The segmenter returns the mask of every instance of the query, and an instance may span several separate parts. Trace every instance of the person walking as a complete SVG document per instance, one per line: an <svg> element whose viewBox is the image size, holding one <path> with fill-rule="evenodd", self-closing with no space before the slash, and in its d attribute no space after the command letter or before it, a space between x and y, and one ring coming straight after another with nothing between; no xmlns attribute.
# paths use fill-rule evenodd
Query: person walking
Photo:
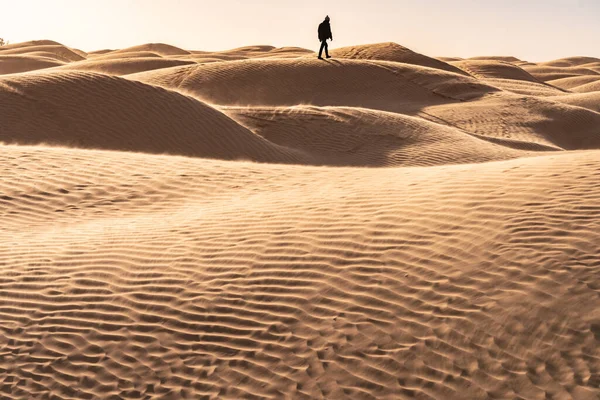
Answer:
<svg viewBox="0 0 600 400"><path fill-rule="evenodd" d="M321 42L321 46L319 52L318 59L323 59L322 56L323 49L325 49L326 58L331 58L328 52L328 46L327 41L328 39L333 40L332 35L329 16L326 16L323 22L319 25L318 30L318 37Z"/></svg>

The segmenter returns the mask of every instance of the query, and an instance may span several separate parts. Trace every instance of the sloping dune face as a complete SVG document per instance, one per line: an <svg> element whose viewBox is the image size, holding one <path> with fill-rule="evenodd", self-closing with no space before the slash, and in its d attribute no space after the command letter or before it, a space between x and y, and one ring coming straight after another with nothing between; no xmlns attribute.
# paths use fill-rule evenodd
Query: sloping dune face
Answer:
<svg viewBox="0 0 600 400"><path fill-rule="evenodd" d="M128 76L132 79L189 93L211 103L233 106L290 106L300 104L323 106L351 106L412 115L448 126L496 142L500 141L528 150L542 146L558 149L587 149L600 147L600 114L587 109L572 107L540 97L517 94L513 91L504 91L474 78L431 68L381 61L351 60L337 60L326 62L303 59L297 60L247 60L224 63L184 66L140 73ZM545 96L567 93L545 86L548 91ZM541 83L520 81L531 88L537 88Z"/></svg>
<svg viewBox="0 0 600 400"><path fill-rule="evenodd" d="M70 146L156 153L168 153L202 157L230 159L249 159L257 161L292 161L277 148L213 108L196 100L174 92L136 82L100 74L80 73L52 73L43 75L11 76L0 80L1 117L3 122L0 128L0 140L11 143L26 144L44 143Z"/></svg>
<svg viewBox="0 0 600 400"><path fill-rule="evenodd" d="M443 61L420 54L398 44L390 42L377 44L345 47L332 50L331 55L337 58L345 58L390 61L418 65L444 70L457 73L462 73L461 70Z"/></svg>
<svg viewBox="0 0 600 400"><path fill-rule="evenodd" d="M34 55L37 53L56 60L64 62L79 61L85 59L84 56L74 50L59 44L30 44L32 45L18 46L10 48L6 48L7 46L0 48L0 55L16 55L25 54Z"/></svg>
<svg viewBox="0 0 600 400"><path fill-rule="evenodd" d="M215 52L183 49L166 44L146 44L125 49L86 52L51 41L33 41L0 47L0 382L0 398L25 399L600 399L600 188L600 60L589 57L571 57L545 63L533 63L508 56L432 59L391 42L333 49L334 59L317 60L313 50L262 45Z"/></svg>
<svg viewBox="0 0 600 400"><path fill-rule="evenodd" d="M531 82L540 82L521 68L509 62L492 60L462 60L460 61L451 62L453 65L467 72L471 75L480 78L486 78L507 79Z"/></svg>
<svg viewBox="0 0 600 400"><path fill-rule="evenodd" d="M103 60L120 59L143 58L166 58L161 55L155 52L149 51L129 51L125 52L115 51L109 51L111 50L105 52L92 54L88 58L88 60Z"/></svg>
<svg viewBox="0 0 600 400"><path fill-rule="evenodd" d="M475 57L469 58L469 60L482 61L490 61L507 62L516 64L522 62L522 61L515 57L511 56L479 56Z"/></svg>
<svg viewBox="0 0 600 400"><path fill-rule="evenodd" d="M51 58L35 56L4 55L3 55L0 52L0 75L18 73L64 65L64 63Z"/></svg>
<svg viewBox="0 0 600 400"><path fill-rule="evenodd" d="M573 89L574 92L583 93L597 92L600 91L600 79L597 80L586 84L584 84Z"/></svg>
<svg viewBox="0 0 600 400"><path fill-rule="evenodd" d="M562 94L560 89L546 84L537 79L517 65L506 61L490 60L462 60L450 63L473 76L492 85L514 93L537 96L550 96Z"/></svg>
<svg viewBox="0 0 600 400"><path fill-rule="evenodd" d="M97 72L105 74L114 75L118 76L132 74L139 72L172 67L183 65L196 64L192 61L173 59L166 59L158 57L133 57L131 58L109 59L97 59L65 65L61 70L71 70Z"/></svg>
<svg viewBox="0 0 600 400"><path fill-rule="evenodd" d="M67 398L273 398L528 398L560 397L593 398L599 394L600 352L600 289L596 282L600 271L598 214L600 161L597 152L568 153L473 166L385 169L318 168L218 162L171 157L34 148L2 147L1 252L6 268L0 286L2 331L0 368L5 378L2 390L22 399L44 392Z"/></svg>
<svg viewBox="0 0 600 400"><path fill-rule="evenodd" d="M427 105L458 102L482 96L499 89L481 83L470 77L430 68L383 61L347 60L322 61L304 58L300 59L253 59L226 63L185 66L131 75L130 78L151 84L183 90L213 103L224 105L270 105L274 106L298 104L352 106L400 112L413 112Z"/></svg>
<svg viewBox="0 0 600 400"><path fill-rule="evenodd" d="M581 66L593 63L599 63L600 59L592 57L569 57L561 59L542 63L544 65L556 67L568 67Z"/></svg>
<svg viewBox="0 0 600 400"><path fill-rule="evenodd" d="M558 79L547 82L554 86L562 88L562 89L576 91L578 87L591 83L598 81L600 81L600 75L585 75L581 76L578 76Z"/></svg>
<svg viewBox="0 0 600 400"><path fill-rule="evenodd" d="M174 56L185 55L190 54L190 52L171 45L160 43L150 43L146 44L132 47L126 49L118 50L112 53L125 53L145 51L152 52L165 56Z"/></svg>
<svg viewBox="0 0 600 400"><path fill-rule="evenodd" d="M573 77L593 75L600 75L594 70L583 67L567 67L563 68L561 67L539 66L525 66L524 68L539 80L546 81L557 80L557 79Z"/></svg>
<svg viewBox="0 0 600 400"><path fill-rule="evenodd" d="M424 112L428 115L435 116L439 121L450 123L455 127L476 135L495 141L506 140L508 145L509 141L519 148L527 148L534 144L567 150L586 149L600 149L600 114L589 109L561 103L559 97L554 97L547 99L543 97L524 96L502 93L494 96L490 96L475 102L468 102L453 104L438 105L426 108Z"/></svg>
<svg viewBox="0 0 600 400"><path fill-rule="evenodd" d="M515 150L508 147L491 143L453 128L419 118L373 110L344 107L294 107L290 108L224 108L225 112L271 142L311 154L323 164L384 166L404 165L409 166L425 166L500 160L521 157L531 153Z"/></svg>
<svg viewBox="0 0 600 400"><path fill-rule="evenodd" d="M568 95L564 95L553 98L555 100L563 103L585 108L598 112L600 112L600 91L593 91L588 93L575 93Z"/></svg>

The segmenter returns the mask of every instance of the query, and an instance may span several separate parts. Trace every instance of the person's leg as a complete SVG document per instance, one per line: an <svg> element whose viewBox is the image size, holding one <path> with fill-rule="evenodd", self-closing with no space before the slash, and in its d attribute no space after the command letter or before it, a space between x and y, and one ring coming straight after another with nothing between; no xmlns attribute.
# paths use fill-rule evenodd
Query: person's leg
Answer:
<svg viewBox="0 0 600 400"><path fill-rule="evenodd" d="M324 48L327 44L326 41L322 41L321 44L319 52L318 58L322 58L322 53Z"/></svg>
<svg viewBox="0 0 600 400"><path fill-rule="evenodd" d="M328 52L328 46L327 41L324 41L325 47L326 58L330 58L330 56Z"/></svg>

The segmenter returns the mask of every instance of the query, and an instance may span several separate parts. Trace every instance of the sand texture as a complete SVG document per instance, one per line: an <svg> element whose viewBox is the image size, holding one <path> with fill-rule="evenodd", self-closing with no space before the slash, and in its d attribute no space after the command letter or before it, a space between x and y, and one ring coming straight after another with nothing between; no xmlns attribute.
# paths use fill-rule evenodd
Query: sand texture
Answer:
<svg viewBox="0 0 600 400"><path fill-rule="evenodd" d="M320 61L311 50L292 47L250 46L219 52L188 50L165 44L147 44L119 50L84 51L47 40L13 44L0 49L0 399L600 399L600 59L578 56L538 64L508 56L466 58L424 56L392 42L332 49L333 59Z"/></svg>

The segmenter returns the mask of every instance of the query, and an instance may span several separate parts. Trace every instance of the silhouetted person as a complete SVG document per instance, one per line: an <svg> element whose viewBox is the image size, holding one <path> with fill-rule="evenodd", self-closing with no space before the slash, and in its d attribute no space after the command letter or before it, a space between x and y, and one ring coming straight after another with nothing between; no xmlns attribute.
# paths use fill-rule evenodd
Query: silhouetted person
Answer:
<svg viewBox="0 0 600 400"><path fill-rule="evenodd" d="M326 58L331 58L328 52L328 47L327 40L329 39L333 40L332 35L329 16L326 16L324 21L319 25L318 30L318 37L321 42L321 45L318 58L323 60L322 55L323 50L325 48Z"/></svg>

